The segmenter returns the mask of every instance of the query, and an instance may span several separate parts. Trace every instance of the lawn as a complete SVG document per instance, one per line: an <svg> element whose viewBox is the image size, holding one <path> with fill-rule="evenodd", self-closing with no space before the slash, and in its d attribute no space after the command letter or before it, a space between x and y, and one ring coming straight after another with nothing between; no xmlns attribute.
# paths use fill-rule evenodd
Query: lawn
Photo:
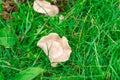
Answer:
<svg viewBox="0 0 120 80"><path fill-rule="evenodd" d="M47 15L40 14L34 11L32 6L33 2L29 0L25 1L27 2L21 4L17 3L18 8L16 12L12 12L11 11L10 16L14 17L7 20L2 19L2 16L0 19L0 79L5 80L14 80L16 75L20 73L20 72L32 67L36 67L45 70L39 74L35 76L33 80L119 80L120 78L120 5L120 1L118 0L76 0L74 3L74 0L68 0L70 4L64 5L64 8L60 13L53 17L45 16ZM61 63L59 63L57 67L51 67L49 60L42 50L37 45L38 40L52 32L57 33L61 36L63 36L67 37L67 38L72 50L72 52L68 61ZM62 14L65 18L63 20L59 20L59 18ZM33 73L38 72L34 69L30 72ZM1 12L2 12L2 8L1 6L0 11ZM18 80L20 80L19 77ZM20 79L23 80L25 79Z"/></svg>

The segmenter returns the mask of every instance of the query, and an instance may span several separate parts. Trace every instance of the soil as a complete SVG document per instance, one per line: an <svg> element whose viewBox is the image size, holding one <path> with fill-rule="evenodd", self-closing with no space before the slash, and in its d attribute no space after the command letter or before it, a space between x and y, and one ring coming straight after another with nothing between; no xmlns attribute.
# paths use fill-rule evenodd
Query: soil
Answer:
<svg viewBox="0 0 120 80"><path fill-rule="evenodd" d="M4 20L7 20L11 18L10 15L11 12L13 12L17 11L17 4L13 1L15 0L2 0L2 11L1 15Z"/></svg>

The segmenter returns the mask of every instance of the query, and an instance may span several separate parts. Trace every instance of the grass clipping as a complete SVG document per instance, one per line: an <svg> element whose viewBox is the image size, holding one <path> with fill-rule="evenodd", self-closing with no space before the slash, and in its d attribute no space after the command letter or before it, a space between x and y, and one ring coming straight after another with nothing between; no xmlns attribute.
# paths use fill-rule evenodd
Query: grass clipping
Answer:
<svg viewBox="0 0 120 80"><path fill-rule="evenodd" d="M42 48L46 55L48 56L51 63L52 68L53 67L56 67L59 62L64 62L68 60L72 51L68 43L68 42L67 38L63 36L61 39L58 34L54 33L51 33L47 36L45 36L40 39L37 44L38 47Z"/></svg>

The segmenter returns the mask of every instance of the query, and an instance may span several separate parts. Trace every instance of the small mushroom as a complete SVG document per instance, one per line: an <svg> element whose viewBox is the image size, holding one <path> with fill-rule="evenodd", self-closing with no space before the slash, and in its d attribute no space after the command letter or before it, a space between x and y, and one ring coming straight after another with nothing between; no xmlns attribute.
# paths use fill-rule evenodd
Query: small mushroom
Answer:
<svg viewBox="0 0 120 80"><path fill-rule="evenodd" d="M53 5L51 5L51 3L44 0L35 0L33 6L34 10L37 12L51 16L54 16L59 13L59 10L57 6Z"/></svg>
<svg viewBox="0 0 120 80"><path fill-rule="evenodd" d="M68 43L68 42L67 38L63 36L61 39L58 34L54 33L51 33L47 36L45 36L40 39L37 44L38 47L42 48L45 53L48 57L51 63L51 66L56 67L57 65L57 63L62 62L64 62L68 60L70 56L72 50L71 49Z"/></svg>

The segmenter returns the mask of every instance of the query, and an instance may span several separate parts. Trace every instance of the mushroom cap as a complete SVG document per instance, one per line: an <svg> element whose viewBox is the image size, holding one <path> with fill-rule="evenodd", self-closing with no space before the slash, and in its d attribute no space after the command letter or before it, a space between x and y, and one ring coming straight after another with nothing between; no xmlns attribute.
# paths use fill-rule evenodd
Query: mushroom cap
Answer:
<svg viewBox="0 0 120 80"><path fill-rule="evenodd" d="M35 0L33 6L34 10L37 12L51 16L54 16L59 13L59 10L57 6L53 5L52 5L48 2L44 0Z"/></svg>
<svg viewBox="0 0 120 80"><path fill-rule="evenodd" d="M51 63L54 62L55 62L55 64L56 66L56 63L61 62L63 62L69 59L71 51L71 49L68 43L68 42L67 38L63 36L61 39L58 34L54 33L51 33L47 36L45 36L40 39L37 44L38 47L42 48L46 55L48 56Z"/></svg>

